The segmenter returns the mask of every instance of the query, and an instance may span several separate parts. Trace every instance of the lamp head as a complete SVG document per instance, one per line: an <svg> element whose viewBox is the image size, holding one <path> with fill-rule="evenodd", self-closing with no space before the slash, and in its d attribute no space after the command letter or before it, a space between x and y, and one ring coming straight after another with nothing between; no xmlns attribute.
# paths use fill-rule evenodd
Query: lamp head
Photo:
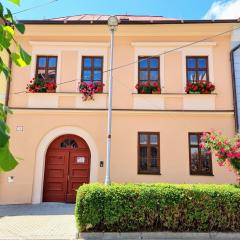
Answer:
<svg viewBox="0 0 240 240"><path fill-rule="evenodd" d="M108 25L110 30L112 31L116 31L118 24L118 20L116 16L110 16L108 19Z"/></svg>

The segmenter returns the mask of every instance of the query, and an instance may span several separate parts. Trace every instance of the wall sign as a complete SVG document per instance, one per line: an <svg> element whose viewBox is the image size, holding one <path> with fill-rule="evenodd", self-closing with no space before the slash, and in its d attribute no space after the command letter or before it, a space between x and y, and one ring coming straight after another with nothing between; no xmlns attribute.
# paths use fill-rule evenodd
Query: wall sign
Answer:
<svg viewBox="0 0 240 240"><path fill-rule="evenodd" d="M16 126L16 131L19 132L23 132L23 128L24 130L23 126Z"/></svg>
<svg viewBox="0 0 240 240"><path fill-rule="evenodd" d="M85 157L81 156L78 156L77 159L77 163L81 164L85 163Z"/></svg>

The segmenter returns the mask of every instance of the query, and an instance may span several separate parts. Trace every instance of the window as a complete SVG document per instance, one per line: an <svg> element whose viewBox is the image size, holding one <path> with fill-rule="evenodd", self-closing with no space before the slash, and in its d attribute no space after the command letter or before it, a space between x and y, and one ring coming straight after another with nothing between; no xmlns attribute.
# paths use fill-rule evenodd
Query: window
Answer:
<svg viewBox="0 0 240 240"><path fill-rule="evenodd" d="M103 78L103 57L97 57L93 56L85 57L86 56L82 57L82 78L81 76L82 81L87 83L94 82L102 82Z"/></svg>
<svg viewBox="0 0 240 240"><path fill-rule="evenodd" d="M39 56L37 57L36 72L36 77L47 81L56 83L57 65L57 57L55 56Z"/></svg>
<svg viewBox="0 0 240 240"><path fill-rule="evenodd" d="M208 64L208 57L204 56L200 56L198 57L196 56L186 57L187 71L187 82L193 82L202 80L209 81Z"/></svg>
<svg viewBox="0 0 240 240"><path fill-rule="evenodd" d="M212 175L212 162L211 153L210 155L208 149L201 148L200 145L202 133L189 133L189 146L190 166L190 174L193 175Z"/></svg>
<svg viewBox="0 0 240 240"><path fill-rule="evenodd" d="M60 146L62 148L67 148L74 149L78 148L78 145L74 139L70 139L69 138L65 139L62 143L61 141Z"/></svg>
<svg viewBox="0 0 240 240"><path fill-rule="evenodd" d="M138 70L138 82L141 83L147 83L147 82L151 84L156 83L160 85L160 64L159 57L139 57Z"/></svg>
<svg viewBox="0 0 240 240"><path fill-rule="evenodd" d="M139 134L138 132L138 174L160 174L160 155L159 138L159 133L154 133L149 132L149 133L144 132L140 132Z"/></svg>

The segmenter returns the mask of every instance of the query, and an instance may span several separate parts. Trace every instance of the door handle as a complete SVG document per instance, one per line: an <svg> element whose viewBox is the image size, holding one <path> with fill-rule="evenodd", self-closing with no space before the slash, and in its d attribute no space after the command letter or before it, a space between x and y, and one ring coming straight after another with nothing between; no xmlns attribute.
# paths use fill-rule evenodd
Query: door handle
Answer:
<svg viewBox="0 0 240 240"><path fill-rule="evenodd" d="M68 174L67 178L68 182L70 178Z"/></svg>

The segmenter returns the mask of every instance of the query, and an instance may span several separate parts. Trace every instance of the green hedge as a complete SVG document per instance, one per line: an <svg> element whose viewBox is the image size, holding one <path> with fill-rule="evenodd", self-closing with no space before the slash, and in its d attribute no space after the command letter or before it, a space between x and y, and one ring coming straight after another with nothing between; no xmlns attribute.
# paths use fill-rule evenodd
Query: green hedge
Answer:
<svg viewBox="0 0 240 240"><path fill-rule="evenodd" d="M79 231L160 231L164 230L173 231L240 231L240 187L232 185L202 185L198 184L194 185L182 184L183 185L165 184L113 184L109 186L105 186L101 184L89 184L80 187L77 194L75 213L76 222Z"/></svg>

